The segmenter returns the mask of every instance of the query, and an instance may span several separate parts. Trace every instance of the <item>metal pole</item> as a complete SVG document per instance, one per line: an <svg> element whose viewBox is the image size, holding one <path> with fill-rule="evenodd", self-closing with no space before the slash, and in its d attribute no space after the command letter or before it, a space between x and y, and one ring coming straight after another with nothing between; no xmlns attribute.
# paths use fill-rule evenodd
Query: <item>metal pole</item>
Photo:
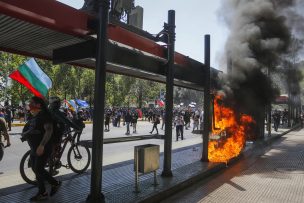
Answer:
<svg viewBox="0 0 304 203"><path fill-rule="evenodd" d="M154 177L154 184L152 185L157 186L158 185L157 178L157 171L155 171L157 170L153 171Z"/></svg>
<svg viewBox="0 0 304 203"><path fill-rule="evenodd" d="M171 170L172 142L172 129L173 107L173 86L174 72L173 67L174 63L175 41L175 11L173 10L169 10L168 13L168 60L166 72L167 73L166 78L166 106L165 129L164 152L164 166L162 174L162 176L167 177L172 177L173 175Z"/></svg>
<svg viewBox="0 0 304 203"><path fill-rule="evenodd" d="M140 192L139 185L139 174L138 169L139 171L138 163L139 165L138 160L138 156L139 158L138 152L139 154L139 149L137 146L135 149L135 193L139 193Z"/></svg>
<svg viewBox="0 0 304 203"><path fill-rule="evenodd" d="M271 136L272 127L271 126L272 122L271 115L272 108L271 103L267 106L267 126L268 130L267 128L268 132L268 136Z"/></svg>
<svg viewBox="0 0 304 203"><path fill-rule="evenodd" d="M94 102L93 125L93 132L92 161L91 184L90 193L87 199L87 202L104 202L104 196L101 191L102 187L102 176L103 154L104 121L104 111L105 103L104 105L105 95L105 88L106 66L106 54L107 36L108 14L109 7L110 3L109 0L102 0L94 2L98 4L99 11L98 16L99 20L97 32L97 52L96 59L95 82Z"/></svg>
<svg viewBox="0 0 304 203"><path fill-rule="evenodd" d="M271 126L272 122L271 115L272 107L271 102L270 102L267 108L267 124L268 132L268 136L271 136L271 130L272 130ZM267 73L269 80L271 76L270 73L270 68L268 68Z"/></svg>
<svg viewBox="0 0 304 203"><path fill-rule="evenodd" d="M203 122L204 122L203 136L203 140L202 161L206 162L210 161L208 159L208 146L209 140L210 126L210 106L211 102L210 89L210 35L205 35L205 71L204 69L205 77L204 97L204 118Z"/></svg>

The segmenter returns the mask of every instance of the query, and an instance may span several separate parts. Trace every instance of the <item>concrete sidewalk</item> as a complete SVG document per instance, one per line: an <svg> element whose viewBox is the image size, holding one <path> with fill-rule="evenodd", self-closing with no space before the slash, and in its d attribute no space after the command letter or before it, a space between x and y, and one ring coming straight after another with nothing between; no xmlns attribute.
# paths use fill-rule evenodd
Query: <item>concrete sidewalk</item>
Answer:
<svg viewBox="0 0 304 203"><path fill-rule="evenodd" d="M222 169L227 168L225 164L202 163L200 160L201 154L201 144L191 146L179 149L173 151L172 162L172 167L174 176L171 178L163 178L160 176L161 170L158 170L158 177L159 185L156 187L152 186L153 180L152 174L145 175L140 177L141 193L134 193L134 183L133 160L111 165L104 167L103 180L103 192L106 198L106 202L147 202L157 202L182 189L205 177ZM90 174L86 174L81 176L73 175L69 175L69 178L61 177L64 180L63 185L57 195L45 202L84 202L89 192L90 182ZM36 188L29 187L25 188L11 187L13 188L4 189L0 190L0 202L27 202L30 197L36 193ZM255 144L247 146L243 153L245 155L249 157L256 147L265 146L277 139L289 131L284 131L279 134L275 134L270 137L266 137L265 140L260 141ZM161 167L162 169L163 155L161 155Z"/></svg>
<svg viewBox="0 0 304 203"><path fill-rule="evenodd" d="M177 203L218 202L242 202L255 203L259 202L276 203L304 203L304 197L303 193L304 185L304 130L297 130L282 137L264 150L260 147L260 152L256 152L261 156L253 156L239 161L221 173L215 175L206 180L201 181L182 191L180 191L162 202L165 203Z"/></svg>

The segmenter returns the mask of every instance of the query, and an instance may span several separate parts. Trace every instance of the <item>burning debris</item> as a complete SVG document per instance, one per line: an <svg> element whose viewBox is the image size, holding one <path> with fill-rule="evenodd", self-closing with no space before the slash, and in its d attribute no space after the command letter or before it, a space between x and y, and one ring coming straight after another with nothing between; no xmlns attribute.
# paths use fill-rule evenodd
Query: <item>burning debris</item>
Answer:
<svg viewBox="0 0 304 203"><path fill-rule="evenodd" d="M223 104L221 96L217 95L214 100L214 106L213 113L214 111L212 126L212 130L211 141L209 141L208 150L208 157L211 162L226 162L240 154L245 144L246 138L252 131L253 124L255 123L251 116L239 114L232 109Z"/></svg>
<svg viewBox="0 0 304 203"><path fill-rule="evenodd" d="M223 81L221 87L221 96L216 96L214 103L214 120L211 138L216 136L215 140L210 141L208 149L209 150L208 157L211 162L226 162L240 153L244 147L248 135L253 133L255 138L260 134L259 130L253 129L255 124L262 126L260 130L265 127L258 122L263 121L266 105L270 104L279 94L279 90L275 88L270 77L267 76L268 71L274 70L279 64L281 59L281 55L288 52L291 40L291 32L301 30L304 21L302 21L295 26L291 23L303 19L299 13L295 13L296 5L304 5L300 0L227 0L223 2L221 13L224 13L224 19L231 31L226 44L226 54L232 67Z"/></svg>

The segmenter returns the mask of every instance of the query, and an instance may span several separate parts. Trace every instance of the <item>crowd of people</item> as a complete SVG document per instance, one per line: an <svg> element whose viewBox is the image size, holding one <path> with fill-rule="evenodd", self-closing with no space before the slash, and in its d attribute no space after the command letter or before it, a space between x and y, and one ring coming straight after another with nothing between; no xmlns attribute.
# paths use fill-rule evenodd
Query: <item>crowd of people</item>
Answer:
<svg viewBox="0 0 304 203"><path fill-rule="evenodd" d="M275 132L276 130L277 132L280 125L282 126L286 126L287 128L288 123L288 119L289 113L287 109L284 109L283 111L276 109L274 111L273 109L272 115L272 119L274 121L272 121Z"/></svg>
<svg viewBox="0 0 304 203"><path fill-rule="evenodd" d="M54 152L55 148L59 141L54 142L54 135L59 133L62 136L65 127L72 128L80 131L85 127L74 120L91 120L92 116L91 111L83 109L76 112L61 106L61 102L58 97L50 98L49 107L43 99L37 97L33 97L27 106L26 111L22 107L14 108L7 103L0 109L0 132L3 136L7 146L11 145L8 131L10 131L12 122L17 118L27 122L26 123L21 133L22 141L27 141L31 150L31 167L36 176L38 189L38 193L30 199L34 201L45 199L49 195L45 186L45 181L51 185L50 196L54 195L62 183L51 176L53 175L44 169L47 161ZM161 130L165 129L165 122L166 114L164 109L160 108L107 108L105 111L105 131L110 131L110 123L115 127L126 126L126 135L131 135L131 126L133 133L137 133L137 122L139 119L152 123L152 128L150 134L154 133L159 134L159 126L161 123ZM175 108L173 111L173 125L176 129L176 140L184 140L184 129L190 129L191 118L193 120L192 131L199 129L203 119L203 112L197 109L189 108ZM61 125L66 126L61 129ZM3 152L0 156L1 161Z"/></svg>
<svg viewBox="0 0 304 203"><path fill-rule="evenodd" d="M140 108L142 109L136 108L107 108L105 111L105 131L108 132L110 131L110 124L111 122L113 127L121 127L121 124L126 127L126 135L130 135L130 126L133 127L133 133L137 133L137 123L138 119L152 123L152 128L149 134L151 134L155 131L157 136L159 134L159 130L158 125L161 124L161 130L164 130L165 126L165 120L166 114L164 108ZM174 108L173 113L173 125L176 129L176 141L180 136L183 141L183 135L184 129L189 131L191 121L192 119L192 132L202 129L203 117L203 111L194 108L190 108L184 107L186 108Z"/></svg>

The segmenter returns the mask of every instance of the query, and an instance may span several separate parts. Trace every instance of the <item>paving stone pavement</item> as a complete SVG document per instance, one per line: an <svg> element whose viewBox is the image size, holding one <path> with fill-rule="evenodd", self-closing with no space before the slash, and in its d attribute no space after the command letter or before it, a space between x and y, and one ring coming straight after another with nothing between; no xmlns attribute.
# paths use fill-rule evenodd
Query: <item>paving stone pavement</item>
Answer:
<svg viewBox="0 0 304 203"><path fill-rule="evenodd" d="M133 186L134 180L133 161L127 161L117 166L107 167L103 174L103 193L109 193L112 191L120 188ZM79 177L75 176L74 178L63 182L62 189L56 194L55 198L50 198L47 202L78 202L82 200L84 201L86 197L89 192L90 180L90 176L86 175ZM201 144L195 145L175 150L172 157L173 162L172 165L172 170L179 168L179 167L188 165L194 162L199 160L201 156ZM27 202L30 197L35 194L37 188L29 188L19 192L11 194L0 196L0 202L13 203L22 201L23 202ZM148 174L140 177L140 181L144 181L152 178L152 174ZM163 161L163 156L161 156L160 163L162 169ZM156 172L160 175L161 169ZM111 200L108 202L112 202Z"/></svg>
<svg viewBox="0 0 304 203"><path fill-rule="evenodd" d="M304 203L304 197L304 130L289 133L273 144L268 152L254 160L246 160L238 162L237 164L220 174L212 176L207 179L196 184L163 201L163 203L173 202L180 203L203 202L214 202L219 203L223 202L227 203L230 202L259 203L261 202L266 203Z"/></svg>
<svg viewBox="0 0 304 203"><path fill-rule="evenodd" d="M103 178L103 192L106 197L106 202L137 202L144 199L144 197L154 192L158 192L163 187L169 184L188 178L197 171L197 169L204 167L207 171L211 164L200 164L199 168L197 165L201 156L201 144L195 145L174 150L172 158L172 166L176 179L166 181L160 180L160 186L154 188L151 184L153 181L152 174L146 175L140 177L141 185L143 192L137 195L133 193L134 182L133 161L129 161L104 167ZM51 198L45 202L84 202L89 192L90 182L90 177L88 174L81 176L72 176L63 182L63 186L55 197ZM20 190L21 191L13 191L9 193L0 193L0 202L12 203L19 202L28 202L28 199L38 191L34 187ZM163 157L162 155L160 161L161 165L160 168L162 168ZM158 170L158 174L159 176L162 170Z"/></svg>

